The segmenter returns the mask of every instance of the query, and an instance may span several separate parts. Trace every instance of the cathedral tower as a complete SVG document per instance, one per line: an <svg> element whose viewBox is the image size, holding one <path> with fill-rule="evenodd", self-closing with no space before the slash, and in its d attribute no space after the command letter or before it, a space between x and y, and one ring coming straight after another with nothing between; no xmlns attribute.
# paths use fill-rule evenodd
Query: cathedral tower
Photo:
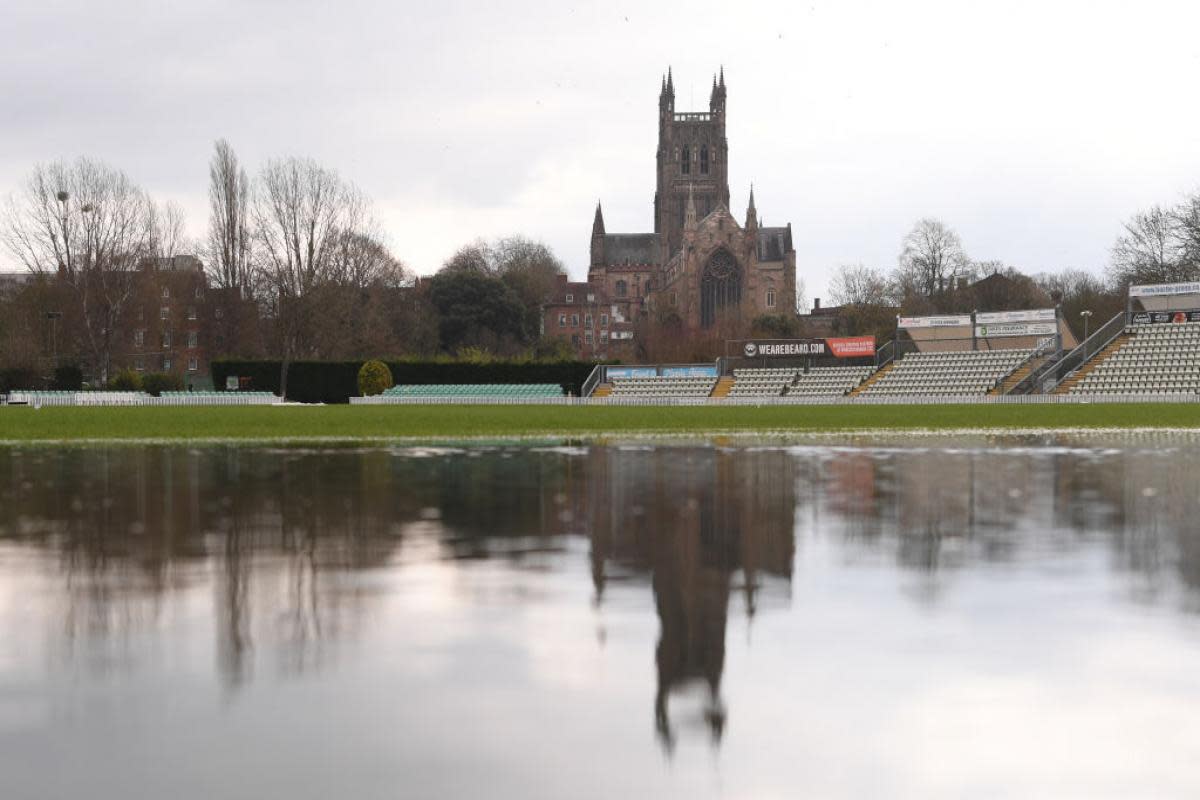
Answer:
<svg viewBox="0 0 1200 800"><path fill-rule="evenodd" d="M655 206L655 233L659 234L664 250L662 258L664 262L679 251L690 193L693 197L696 213L701 219L720 206L728 207L729 201L727 162L728 149L725 126L726 104L726 87L722 68L719 77L714 75L708 112L676 113L673 78L670 69L661 86L660 97Z"/></svg>

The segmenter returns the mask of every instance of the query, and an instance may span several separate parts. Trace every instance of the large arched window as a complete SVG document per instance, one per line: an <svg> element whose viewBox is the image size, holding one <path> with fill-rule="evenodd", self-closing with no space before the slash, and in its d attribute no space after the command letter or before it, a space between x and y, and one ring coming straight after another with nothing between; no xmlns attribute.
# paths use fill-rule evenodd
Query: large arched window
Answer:
<svg viewBox="0 0 1200 800"><path fill-rule="evenodd" d="M703 145L700 150L700 174L708 174L709 170L709 154L707 146Z"/></svg>
<svg viewBox="0 0 1200 800"><path fill-rule="evenodd" d="M618 280L615 285L616 296L620 298L627 297L628 291L628 286L626 280Z"/></svg>
<svg viewBox="0 0 1200 800"><path fill-rule="evenodd" d="M690 170L690 156L691 154L690 147L686 146L682 148L681 163L681 174L689 174Z"/></svg>
<svg viewBox="0 0 1200 800"><path fill-rule="evenodd" d="M741 270L733 256L728 251L721 249L712 255L705 266L701 276L701 325L705 328L711 327L717 320L718 316L731 309L735 315L740 309L742 286L742 277Z"/></svg>

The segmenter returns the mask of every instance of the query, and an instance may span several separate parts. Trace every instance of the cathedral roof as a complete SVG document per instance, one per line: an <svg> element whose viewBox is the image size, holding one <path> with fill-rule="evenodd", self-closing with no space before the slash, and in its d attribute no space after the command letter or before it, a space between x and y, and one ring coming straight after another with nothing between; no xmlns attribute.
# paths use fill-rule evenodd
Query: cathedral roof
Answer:
<svg viewBox="0 0 1200 800"><path fill-rule="evenodd" d="M657 233L642 233L638 234L604 234L603 243L604 262L606 266L617 266L627 264L657 264L659 260L659 243Z"/></svg>
<svg viewBox="0 0 1200 800"><path fill-rule="evenodd" d="M790 227L762 227L757 232L758 261L763 262L775 262L784 261L786 253L792 250L792 244Z"/></svg>

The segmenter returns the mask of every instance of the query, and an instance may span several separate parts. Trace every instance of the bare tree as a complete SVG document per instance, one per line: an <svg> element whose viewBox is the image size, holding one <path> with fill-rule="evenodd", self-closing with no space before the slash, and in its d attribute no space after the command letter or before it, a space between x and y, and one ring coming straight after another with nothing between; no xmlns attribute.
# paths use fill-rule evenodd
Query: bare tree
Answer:
<svg viewBox="0 0 1200 800"><path fill-rule="evenodd" d="M152 203L149 208L149 232L148 255L153 258L168 259L180 254L186 246L185 223L185 214L179 205L171 201L160 203Z"/></svg>
<svg viewBox="0 0 1200 800"><path fill-rule="evenodd" d="M1165 282L1187 277L1188 269L1182 264L1179 219L1173 210L1158 205L1145 212L1139 212L1128 222L1124 224L1124 232L1117 240L1112 250L1110 268L1110 276L1117 284Z"/></svg>
<svg viewBox="0 0 1200 800"><path fill-rule="evenodd" d="M362 290L374 287L393 288L407 284L412 280L406 266L390 252L384 242L381 235L372 224L362 230L343 230L338 232L331 244L331 280L350 288Z"/></svg>
<svg viewBox="0 0 1200 800"><path fill-rule="evenodd" d="M216 288L239 289L245 294L253 285L252 275L250 212L251 182L229 143L222 138L216 142L214 154L210 162L210 184L209 188L210 220L205 251L209 280Z"/></svg>
<svg viewBox="0 0 1200 800"><path fill-rule="evenodd" d="M321 288L336 280L336 242L348 232L361 231L364 225L366 204L360 192L333 172L308 159L286 158L269 162L260 173L254 204L254 217L256 249L269 295L267 299L275 319L281 358L280 393L286 398L288 369L291 362L303 348L321 313L314 300Z"/></svg>
<svg viewBox="0 0 1200 800"><path fill-rule="evenodd" d="M969 273L970 263L958 235L941 221L929 217L919 221L905 238L899 260L898 283L908 291L915 291L930 298L943 294Z"/></svg>
<svg viewBox="0 0 1200 800"><path fill-rule="evenodd" d="M831 298L836 305L884 306L889 303L889 284L887 276L880 270L871 268L861 264L847 264L838 268L830 285Z"/></svg>
<svg viewBox="0 0 1200 800"><path fill-rule="evenodd" d="M1185 277L1193 278L1200 274L1200 193L1194 193L1183 200L1175 209L1176 231L1178 242L1178 260Z"/></svg>
<svg viewBox="0 0 1200 800"><path fill-rule="evenodd" d="M152 201L124 173L99 162L81 158L70 164L59 162L36 167L21 190L10 198L0 234L11 253L33 272L58 275L72 293L92 377L107 382L116 334L133 293L138 261L154 252L154 212Z"/></svg>

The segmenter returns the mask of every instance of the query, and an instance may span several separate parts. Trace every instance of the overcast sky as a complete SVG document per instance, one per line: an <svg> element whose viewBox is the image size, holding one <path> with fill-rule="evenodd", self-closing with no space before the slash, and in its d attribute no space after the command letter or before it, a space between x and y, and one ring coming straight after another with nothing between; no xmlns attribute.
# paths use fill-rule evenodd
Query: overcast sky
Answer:
<svg viewBox="0 0 1200 800"><path fill-rule="evenodd" d="M639 2L405 3L350 0L227 2L9 0L0 21L0 194L7 195L37 162L87 154L120 167L155 195L184 205L193 235L205 230L208 161L215 138L227 137L251 171L272 155L309 155L361 186L374 200L395 252L418 272L432 272L454 249L475 238L520 233L549 243L577 277L585 274L593 207L601 198L609 232L652 230L657 98L661 74L672 65L677 89L676 110L706 109L713 71L726 66L732 209L741 219L751 181L766 225L793 223L798 269L809 298L825 295L828 276L839 263L894 266L902 237L917 218L935 215L959 231L972 258L999 259L1031 273L1070 267L1102 271L1121 221L1137 210L1200 188L1200 35L1200 2L810 2L655 5Z"/></svg>

